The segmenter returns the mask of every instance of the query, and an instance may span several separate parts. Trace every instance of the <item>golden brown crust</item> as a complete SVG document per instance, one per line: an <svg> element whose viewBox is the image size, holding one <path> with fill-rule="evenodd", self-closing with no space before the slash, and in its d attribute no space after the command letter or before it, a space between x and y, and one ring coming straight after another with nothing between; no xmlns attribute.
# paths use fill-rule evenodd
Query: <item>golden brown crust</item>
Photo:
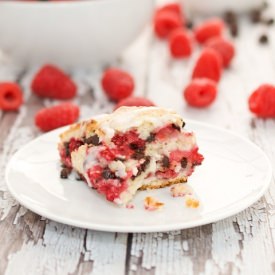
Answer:
<svg viewBox="0 0 275 275"><path fill-rule="evenodd" d="M171 180L156 180L155 183L157 184L151 183L146 185L142 185L139 189L139 190L156 189L162 188L176 184L180 183L187 182L187 177L181 177Z"/></svg>

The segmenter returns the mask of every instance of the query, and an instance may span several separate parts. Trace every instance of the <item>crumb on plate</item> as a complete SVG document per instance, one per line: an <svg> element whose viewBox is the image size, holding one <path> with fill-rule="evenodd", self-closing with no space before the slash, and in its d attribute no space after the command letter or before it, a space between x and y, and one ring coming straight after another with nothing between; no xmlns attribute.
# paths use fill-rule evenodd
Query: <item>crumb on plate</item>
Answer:
<svg viewBox="0 0 275 275"><path fill-rule="evenodd" d="M159 209L163 207L164 205L164 203L157 201L155 198L151 197L146 197L144 200L144 208L149 211L154 211Z"/></svg>
<svg viewBox="0 0 275 275"><path fill-rule="evenodd" d="M186 207L191 208L198 208L200 204L199 200L192 197L187 197L185 201L185 203Z"/></svg>

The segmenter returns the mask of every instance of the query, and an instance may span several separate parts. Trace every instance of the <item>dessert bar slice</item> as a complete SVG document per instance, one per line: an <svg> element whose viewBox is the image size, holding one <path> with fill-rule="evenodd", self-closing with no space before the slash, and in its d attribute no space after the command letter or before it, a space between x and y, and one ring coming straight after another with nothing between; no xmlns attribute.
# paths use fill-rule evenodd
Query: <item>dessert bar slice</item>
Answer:
<svg viewBox="0 0 275 275"><path fill-rule="evenodd" d="M199 153L194 134L184 129L185 124L180 116L171 110L155 107L122 107L110 114L100 115L88 121L81 122L72 126L60 136L59 150L62 163L67 169L74 169L89 186L95 189L108 200L120 205L126 205L133 197L138 190L159 188L181 182L185 182L194 170L195 166L200 165L204 157Z"/></svg>

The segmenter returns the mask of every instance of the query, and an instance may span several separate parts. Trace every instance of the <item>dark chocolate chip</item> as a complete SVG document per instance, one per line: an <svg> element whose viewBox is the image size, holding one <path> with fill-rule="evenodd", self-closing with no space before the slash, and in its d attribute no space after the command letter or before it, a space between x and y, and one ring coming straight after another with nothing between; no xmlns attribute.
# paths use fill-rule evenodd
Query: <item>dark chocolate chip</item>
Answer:
<svg viewBox="0 0 275 275"><path fill-rule="evenodd" d="M146 156L145 160L140 166L140 168L142 172L145 171L145 170L149 164L150 163L150 159L152 159L148 156Z"/></svg>
<svg viewBox="0 0 275 275"><path fill-rule="evenodd" d="M185 25L186 28L191 29L192 29L194 25L192 21L187 21Z"/></svg>
<svg viewBox="0 0 275 275"><path fill-rule="evenodd" d="M274 20L275 19L272 18L264 20L264 23L269 26L273 25L274 24Z"/></svg>
<svg viewBox="0 0 275 275"><path fill-rule="evenodd" d="M182 128L184 128L186 124L183 120L182 124Z"/></svg>
<svg viewBox="0 0 275 275"><path fill-rule="evenodd" d="M232 24L229 26L231 35L234 37L237 37L239 33L239 30L238 25L239 24L236 23Z"/></svg>
<svg viewBox="0 0 275 275"><path fill-rule="evenodd" d="M176 125L177 124L172 124L172 128L177 130L180 131L181 131L181 130L180 126Z"/></svg>
<svg viewBox="0 0 275 275"><path fill-rule="evenodd" d="M265 34L261 35L259 38L259 42L262 44L267 44L268 42L268 36Z"/></svg>
<svg viewBox="0 0 275 275"><path fill-rule="evenodd" d="M122 157L117 157L113 160L118 161L124 162L125 160L125 156L124 158Z"/></svg>
<svg viewBox="0 0 275 275"><path fill-rule="evenodd" d="M224 15L224 18L225 22L229 23L227 24L236 23L237 19L236 13L232 11L228 10L230 11L226 11Z"/></svg>
<svg viewBox="0 0 275 275"><path fill-rule="evenodd" d="M186 168L188 163L187 158L183 157L181 161L181 166L182 168Z"/></svg>
<svg viewBox="0 0 275 275"><path fill-rule="evenodd" d="M252 23L257 23L261 22L261 18L262 16L261 11L262 13L261 9L255 9L251 11L250 14L250 19Z"/></svg>
<svg viewBox="0 0 275 275"><path fill-rule="evenodd" d="M148 156L146 156L144 162L137 168L138 170L137 174L134 176L134 175L130 178L133 180L140 175L141 175L141 173L145 171L150 162L150 157Z"/></svg>
<svg viewBox="0 0 275 275"><path fill-rule="evenodd" d="M134 159L139 160L143 158L144 158L144 152L137 152L133 153L131 157Z"/></svg>
<svg viewBox="0 0 275 275"><path fill-rule="evenodd" d="M70 156L69 142L66 142L64 143L65 153L67 157Z"/></svg>
<svg viewBox="0 0 275 275"><path fill-rule="evenodd" d="M169 168L170 164L170 161L168 157L167 156L163 156L162 161L162 166L166 168Z"/></svg>
<svg viewBox="0 0 275 275"><path fill-rule="evenodd" d="M109 168L105 168L102 172L102 177L105 179L115 179L116 177L115 173L112 172Z"/></svg>
<svg viewBox="0 0 275 275"><path fill-rule="evenodd" d="M60 173L60 177L63 179L67 179L71 171L69 168L63 168Z"/></svg>
<svg viewBox="0 0 275 275"><path fill-rule="evenodd" d="M154 133L150 133L149 137L146 139L146 142L150 143L151 142L155 141L155 138L156 134Z"/></svg>
<svg viewBox="0 0 275 275"><path fill-rule="evenodd" d="M135 143L130 143L129 145L130 149L135 150L135 151L139 149L139 145Z"/></svg>
<svg viewBox="0 0 275 275"><path fill-rule="evenodd" d="M100 144L99 136L98 135L94 135L92 136L88 137L90 138L85 139L85 143L90 144L92 144L96 146Z"/></svg>

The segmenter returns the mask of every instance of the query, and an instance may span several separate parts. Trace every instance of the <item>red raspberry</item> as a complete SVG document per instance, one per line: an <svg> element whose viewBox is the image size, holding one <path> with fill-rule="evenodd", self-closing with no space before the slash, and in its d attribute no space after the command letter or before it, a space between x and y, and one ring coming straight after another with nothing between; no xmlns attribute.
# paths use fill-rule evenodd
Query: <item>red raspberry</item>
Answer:
<svg viewBox="0 0 275 275"><path fill-rule="evenodd" d="M79 107L71 103L64 103L51 107L42 109L36 113L35 118L35 125L43 131L47 131L55 129L62 126L68 125L73 123L78 119L79 115Z"/></svg>
<svg viewBox="0 0 275 275"><path fill-rule="evenodd" d="M52 65L45 65L38 71L33 80L31 84L32 92L41 97L45 97L57 99L70 99L75 97L77 89L75 83L71 80L69 76L65 74L62 70Z"/></svg>
<svg viewBox="0 0 275 275"><path fill-rule="evenodd" d="M125 98L129 96L133 93L134 87L134 81L131 75L126 72L123 71L115 68L110 68L104 72L103 76L101 80L102 86L106 94L111 100L118 101Z"/></svg>
<svg viewBox="0 0 275 275"><path fill-rule="evenodd" d="M172 12L178 16L180 17L182 16L182 12L181 7L179 3L171 3L164 5L158 9L157 8L156 14L158 14L162 12L166 12L167 11Z"/></svg>
<svg viewBox="0 0 275 275"><path fill-rule="evenodd" d="M211 48L218 52L221 56L223 65L223 67L228 67L235 54L235 49L233 44L229 41L221 37L215 37L206 41L205 47Z"/></svg>
<svg viewBox="0 0 275 275"><path fill-rule="evenodd" d="M1 109L5 111L12 111L16 110L22 105L23 101L23 97L21 89L16 83L8 82L2 82L4 83L0 83L0 109Z"/></svg>
<svg viewBox="0 0 275 275"><path fill-rule="evenodd" d="M222 71L222 63L220 55L214 50L213 49L205 48L201 53L196 63L192 76L193 80L195 78L208 78L218 82L220 79Z"/></svg>
<svg viewBox="0 0 275 275"><path fill-rule="evenodd" d="M132 96L125 98L118 102L119 103L115 106L114 110L118 109L119 107L126 106L155 106L155 104L151 101L148 99L141 97L137 97Z"/></svg>
<svg viewBox="0 0 275 275"><path fill-rule="evenodd" d="M263 84L250 95L248 103L249 103L249 108L251 112L255 113L258 117L267 118L271 118L275 117L275 86L273 86L269 84Z"/></svg>
<svg viewBox="0 0 275 275"><path fill-rule="evenodd" d="M200 78L202 79L196 79L192 80L190 84L186 87L183 93L184 97L188 104L194 107L205 107L210 105L215 99L217 94L217 90L216 83L213 81L209 79L205 78Z"/></svg>
<svg viewBox="0 0 275 275"><path fill-rule="evenodd" d="M154 19L154 30L156 35L160 38L164 38L168 37L172 30L176 29L183 26L183 21L180 16L178 16L175 12L167 11L164 11L157 13Z"/></svg>
<svg viewBox="0 0 275 275"><path fill-rule="evenodd" d="M224 29L224 23L221 19L215 18L213 18L202 23L202 24L195 28L195 35L196 39L199 43L203 43L207 41L209 39L213 37L221 36Z"/></svg>
<svg viewBox="0 0 275 275"><path fill-rule="evenodd" d="M177 29L172 32L169 38L169 46L171 55L175 58L180 58L189 57L192 53L192 43L190 34L188 34L185 30L181 29Z"/></svg>

